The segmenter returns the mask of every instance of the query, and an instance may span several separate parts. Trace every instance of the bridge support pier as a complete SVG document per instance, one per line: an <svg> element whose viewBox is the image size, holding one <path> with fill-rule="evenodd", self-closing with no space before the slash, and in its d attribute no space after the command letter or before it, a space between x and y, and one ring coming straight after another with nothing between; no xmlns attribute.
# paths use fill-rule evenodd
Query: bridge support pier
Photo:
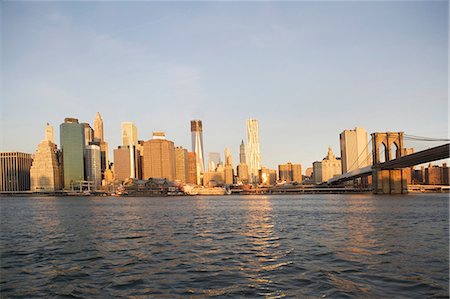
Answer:
<svg viewBox="0 0 450 299"><path fill-rule="evenodd" d="M373 169L372 173L373 187L373 194L404 194L408 193L408 189L405 170L401 169L383 170L377 169Z"/></svg>

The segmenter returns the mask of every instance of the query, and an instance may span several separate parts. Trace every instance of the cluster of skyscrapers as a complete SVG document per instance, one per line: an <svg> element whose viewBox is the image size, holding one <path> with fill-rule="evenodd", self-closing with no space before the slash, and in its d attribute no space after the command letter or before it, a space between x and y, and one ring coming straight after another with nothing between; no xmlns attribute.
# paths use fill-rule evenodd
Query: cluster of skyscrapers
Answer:
<svg viewBox="0 0 450 299"><path fill-rule="evenodd" d="M137 139L137 128L131 123L122 123L122 136L123 144L114 150L114 161L113 168L116 180L120 182L129 179L139 179L162 178L171 181L177 181L182 184L191 184L208 186L255 183L259 182L258 174L261 168L258 121L250 118L247 122L247 134L248 146L251 150L248 155L248 160L252 162L250 167L246 164L247 158L243 141L240 147L240 162L237 168L237 177L233 167L233 161L229 147L224 150L224 162L221 161L220 153L210 152L208 156L208 166L205 165L205 156L203 137L203 124L201 120L192 120L190 124L192 146L190 151L180 146L176 146L173 141L167 139L164 132L153 132L152 139L146 141Z"/></svg>
<svg viewBox="0 0 450 299"><path fill-rule="evenodd" d="M92 127L87 123L81 123L75 118L66 118L60 126L60 150L55 143L53 126L46 124L45 137L38 145L34 155L23 153L0 153L1 171L0 191L11 191L30 190L36 192L53 192L59 190L107 190L130 179L144 180L155 179L163 179L181 184L202 185L208 187L226 185L273 185L277 183L303 183L321 184L336 176L372 165L368 134L362 127L340 132L340 151L341 157L337 157L329 146L327 154L322 160L313 162L312 167L305 169L305 177L302 173L302 165L289 162L279 165L277 171L262 166L259 135L259 122L255 119L249 119L246 123L247 142L241 141L239 148L239 162L235 170L229 147L224 150L224 162L218 152L209 152L206 166L203 138L203 125L201 120L192 120L190 124L192 145L191 152L167 139L164 132L154 132L150 140L138 140L138 128L131 122L122 122L122 144L113 150L113 163L108 160L108 143L104 140L103 121L99 112L97 113ZM430 182L437 182L437 168L429 167L431 171L414 172L417 181ZM413 149L405 149L405 154L411 153Z"/></svg>

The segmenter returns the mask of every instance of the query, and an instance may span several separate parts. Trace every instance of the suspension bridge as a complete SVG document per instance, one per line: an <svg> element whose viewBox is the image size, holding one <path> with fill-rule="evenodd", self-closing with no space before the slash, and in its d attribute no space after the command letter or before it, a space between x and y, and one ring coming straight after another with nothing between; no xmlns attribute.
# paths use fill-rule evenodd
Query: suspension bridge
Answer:
<svg viewBox="0 0 450 299"><path fill-rule="evenodd" d="M362 181L371 176L372 180L372 189L375 194L399 194L408 192L407 176L410 175L409 171L411 167L422 164L449 158L450 148L449 139L424 137L404 134L404 132L379 132L371 134L371 138L357 158L350 167L347 173L334 177L327 181L327 184L332 186L342 184L346 182L359 180ZM412 149L405 147L405 141L413 142L432 143L440 143L439 145L430 147L416 152ZM372 150L368 151L371 146Z"/></svg>

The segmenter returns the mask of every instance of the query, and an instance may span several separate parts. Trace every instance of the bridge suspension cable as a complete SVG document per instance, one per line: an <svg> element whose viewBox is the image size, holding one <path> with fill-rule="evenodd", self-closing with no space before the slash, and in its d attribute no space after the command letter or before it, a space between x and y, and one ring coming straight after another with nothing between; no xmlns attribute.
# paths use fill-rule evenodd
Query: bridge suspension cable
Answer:
<svg viewBox="0 0 450 299"><path fill-rule="evenodd" d="M351 166L351 167L348 168L348 172L354 170L353 168L355 165L356 163L356 166L360 166L357 163L359 162L360 158L364 153L368 147L369 145L372 141L371 139L366 145L365 147L358 156ZM364 162L370 158L371 156L371 154L370 154L362 161Z"/></svg>
<svg viewBox="0 0 450 299"><path fill-rule="evenodd" d="M404 134L404 139L408 140L425 141L435 141L433 142L439 141L443 141L447 142L450 141L450 139L443 138L439 138L425 137L412 135Z"/></svg>

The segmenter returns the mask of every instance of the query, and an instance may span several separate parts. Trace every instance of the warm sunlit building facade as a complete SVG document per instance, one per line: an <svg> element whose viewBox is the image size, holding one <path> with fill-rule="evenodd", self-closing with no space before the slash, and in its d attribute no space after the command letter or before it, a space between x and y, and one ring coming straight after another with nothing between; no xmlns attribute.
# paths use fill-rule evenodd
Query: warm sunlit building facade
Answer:
<svg viewBox="0 0 450 299"><path fill-rule="evenodd" d="M136 126L131 122L123 122L122 125L122 144L123 146L134 145L138 144L138 130Z"/></svg>
<svg viewBox="0 0 450 299"><path fill-rule="evenodd" d="M313 175L315 184L319 184L327 181L335 176L342 174L341 165L341 160L338 158L336 158L331 148L329 146L327 155L321 162L317 161L313 163Z"/></svg>
<svg viewBox="0 0 450 299"><path fill-rule="evenodd" d="M121 182L125 181L125 180L130 178L134 178L141 179L140 172L141 174L140 167L141 167L140 158L141 156L139 150L134 146L120 146L116 149L114 149L114 161L115 179ZM132 159L134 159L134 163L130 163ZM130 155L130 151L135 151L131 153Z"/></svg>
<svg viewBox="0 0 450 299"><path fill-rule="evenodd" d="M247 134L248 156L249 180L252 183L258 183L259 179L259 170L261 167L260 143L259 138L259 125L258 120L254 119L248 119L247 122Z"/></svg>
<svg viewBox="0 0 450 299"><path fill-rule="evenodd" d="M197 176L197 184L201 185L200 184L201 179L201 175L205 172L204 161L203 135L203 131L202 122L201 120L192 120L191 123L191 129L192 147L192 151L196 153Z"/></svg>
<svg viewBox="0 0 450 299"><path fill-rule="evenodd" d="M187 183L190 184L197 184L197 163L196 156L195 152L188 152L188 158L187 177Z"/></svg>
<svg viewBox="0 0 450 299"><path fill-rule="evenodd" d="M181 147L176 147L175 150L175 179L179 181L184 184L187 183L188 177L188 151L185 149Z"/></svg>
<svg viewBox="0 0 450 299"><path fill-rule="evenodd" d="M265 186L271 186L276 184L277 175L277 171L275 170L270 169L266 167L262 167L259 171L259 183Z"/></svg>
<svg viewBox="0 0 450 299"><path fill-rule="evenodd" d="M238 182L244 184L248 184L249 180L248 169L248 165L246 164L242 164L242 163L237 166L237 174Z"/></svg>
<svg viewBox="0 0 450 299"><path fill-rule="evenodd" d="M351 171L371 165L371 154L368 149L370 148L368 144L369 140L367 131L363 128L356 127L354 130L344 130L340 135L340 144L342 172L344 174Z"/></svg>
<svg viewBox="0 0 450 299"><path fill-rule="evenodd" d="M56 144L54 142L54 133L52 125L47 124L45 131L45 139L40 142L34 156L30 171L30 190L34 192L53 192L61 189L61 180L59 155Z"/></svg>
<svg viewBox="0 0 450 299"><path fill-rule="evenodd" d="M292 164L290 161L289 163L285 164L278 165L279 180L285 182L294 182L301 183L302 181L302 173L301 165L299 164Z"/></svg>
<svg viewBox="0 0 450 299"><path fill-rule="evenodd" d="M174 143L166 139L162 139L160 135L156 134L153 139L144 142L143 170L143 179L156 178L164 178L171 181L175 179L176 168L175 167L175 150Z"/></svg>

